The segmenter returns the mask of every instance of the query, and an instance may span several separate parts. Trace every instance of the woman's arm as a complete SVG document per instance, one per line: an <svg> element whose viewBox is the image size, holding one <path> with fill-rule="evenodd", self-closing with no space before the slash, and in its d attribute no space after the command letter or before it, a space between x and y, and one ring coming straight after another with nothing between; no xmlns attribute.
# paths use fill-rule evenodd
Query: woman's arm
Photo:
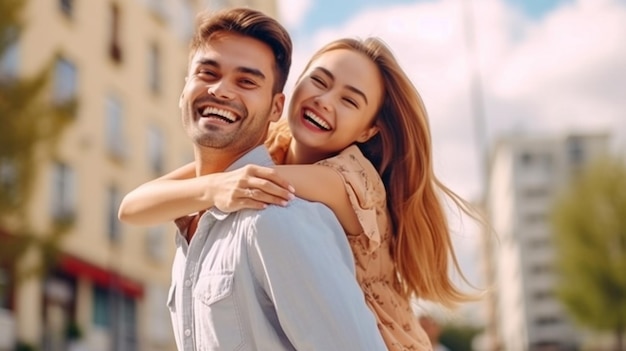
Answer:
<svg viewBox="0 0 626 351"><path fill-rule="evenodd" d="M350 234L358 234L363 231L362 227L354 210L347 194L344 181L338 172L329 167L320 165L280 165L274 167L280 177L292 184L295 189L295 194L300 197L310 201L320 202L328 206L334 213L340 222L345 231Z"/></svg>
<svg viewBox="0 0 626 351"><path fill-rule="evenodd" d="M293 197L290 184L281 178L274 169L253 165L249 165L230 172L212 174L195 177L195 163L190 163L161 177L143 184L126 195L121 202L118 215L119 219L125 222L137 225L152 225L169 221L193 213L201 211L214 206L225 212L230 212L245 208L259 209L264 208L267 204L286 205L287 201Z"/></svg>
<svg viewBox="0 0 626 351"><path fill-rule="evenodd" d="M161 177L143 184L126 195L121 202L118 215L121 221L136 225L152 225L162 223L215 206L226 213L244 208L261 209L269 204L284 205L292 196L294 187L298 196L311 201L324 203L334 212L346 232L356 234L361 232L362 228L349 200L343 180L337 172L329 167L318 165L283 165L272 168L249 165L234 171L195 177L195 166L193 162Z"/></svg>

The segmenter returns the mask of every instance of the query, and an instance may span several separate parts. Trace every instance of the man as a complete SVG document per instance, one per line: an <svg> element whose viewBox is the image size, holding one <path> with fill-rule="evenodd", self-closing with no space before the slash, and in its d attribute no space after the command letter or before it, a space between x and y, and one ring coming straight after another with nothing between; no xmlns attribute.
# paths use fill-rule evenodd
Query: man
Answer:
<svg viewBox="0 0 626 351"><path fill-rule="evenodd" d="M178 220L177 249L172 275L172 285L168 299L178 350L385 350L384 344L354 276L354 263L344 232L330 210L321 205L293 199L288 207L271 206L261 211L246 210L228 214L212 208L190 220ZM280 119L285 98L282 92L290 66L292 45L288 34L278 22L254 10L239 8L224 11L211 15L201 13L191 47L188 76L180 100L183 127L194 143L196 173L200 175L239 168L247 164L272 165L268 151L262 146L270 122Z"/></svg>
<svg viewBox="0 0 626 351"><path fill-rule="evenodd" d="M439 324L432 316L428 315L421 315L419 318L419 322L422 327L428 336L432 346L433 351L449 351L449 349L439 341L441 333L441 328Z"/></svg>

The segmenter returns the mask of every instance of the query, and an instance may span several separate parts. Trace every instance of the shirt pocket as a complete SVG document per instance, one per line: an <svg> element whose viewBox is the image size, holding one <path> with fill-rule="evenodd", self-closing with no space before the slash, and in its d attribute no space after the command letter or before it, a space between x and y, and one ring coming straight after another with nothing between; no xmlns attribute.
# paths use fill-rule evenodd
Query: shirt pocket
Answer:
<svg viewBox="0 0 626 351"><path fill-rule="evenodd" d="M236 350L241 348L243 340L241 321L241 312L237 303L234 292L234 281L232 272L221 272L202 275L199 279L194 289L195 320L197 324L196 336L198 341L197 345L202 345L202 349L211 350Z"/></svg>

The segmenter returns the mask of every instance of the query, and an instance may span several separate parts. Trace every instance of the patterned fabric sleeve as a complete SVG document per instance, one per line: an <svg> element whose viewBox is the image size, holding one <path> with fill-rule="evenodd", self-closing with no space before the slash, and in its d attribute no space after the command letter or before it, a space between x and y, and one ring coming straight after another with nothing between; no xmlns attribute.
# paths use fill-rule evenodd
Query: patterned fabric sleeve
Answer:
<svg viewBox="0 0 626 351"><path fill-rule="evenodd" d="M372 164L365 158L356 146L350 146L338 155L334 157L320 161L317 164L329 167L337 171L344 181L347 194L354 210L363 229L363 233L367 239L364 249L371 253L377 249L381 243L381 232L378 225L377 215L377 211L380 211L380 203L384 205L385 197L384 187L381 180Z"/></svg>

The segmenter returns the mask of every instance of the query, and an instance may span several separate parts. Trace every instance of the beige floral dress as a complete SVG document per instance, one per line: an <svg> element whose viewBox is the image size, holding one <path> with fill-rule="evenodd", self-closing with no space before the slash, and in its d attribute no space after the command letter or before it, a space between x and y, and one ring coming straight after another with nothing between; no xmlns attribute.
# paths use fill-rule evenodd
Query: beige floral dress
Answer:
<svg viewBox="0 0 626 351"><path fill-rule="evenodd" d="M411 308L409 301L401 296L398 292L397 280L393 278L396 274L390 247L392 239L388 214L386 206L386 195L384 185L373 165L365 158L356 146L350 146L334 157L320 161L318 164L333 168L342 176L349 198L363 228L363 232L357 235L347 234L354 255L356 267L356 277L363 291L368 305L374 313L378 323L378 327L389 350L399 351L409 350L428 351L432 350L429 339L419 323ZM291 137L287 124L282 120L272 125L266 144L276 164L284 164Z"/></svg>

